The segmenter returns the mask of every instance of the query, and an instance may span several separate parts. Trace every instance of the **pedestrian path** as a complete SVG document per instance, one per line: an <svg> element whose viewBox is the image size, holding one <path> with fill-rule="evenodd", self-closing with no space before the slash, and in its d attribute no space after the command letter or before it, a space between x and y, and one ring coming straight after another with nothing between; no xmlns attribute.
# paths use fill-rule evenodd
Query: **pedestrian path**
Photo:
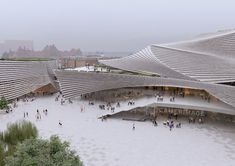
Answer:
<svg viewBox="0 0 235 166"><path fill-rule="evenodd" d="M183 98L184 97L176 97L174 101L171 101L171 96L165 95L162 101L158 100L157 101L157 97L142 97L138 99L134 100L135 105L128 105L128 101L126 101L120 102L120 107L116 107L114 111L110 110L104 111L104 113L100 116L105 115L112 115L119 112L131 110L135 108L142 107L150 106L151 107L164 107L171 108L188 109L204 111L219 112L224 111L234 113L234 112L233 108L226 104L220 101L211 101L209 102L199 97L192 97L188 96ZM96 103L97 106L100 103ZM116 104L111 105L116 106Z"/></svg>

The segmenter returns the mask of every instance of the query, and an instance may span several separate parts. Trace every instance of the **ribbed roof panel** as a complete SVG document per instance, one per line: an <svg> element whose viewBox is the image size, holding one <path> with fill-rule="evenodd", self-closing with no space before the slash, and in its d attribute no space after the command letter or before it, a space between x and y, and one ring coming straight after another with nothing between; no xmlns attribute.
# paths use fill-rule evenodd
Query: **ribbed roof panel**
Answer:
<svg viewBox="0 0 235 166"><path fill-rule="evenodd" d="M71 98L78 97L82 94L105 90L122 88L127 87L133 87L156 86L162 86L177 87L197 89L204 90L206 91L220 100L229 105L232 106L234 111L229 113L235 115L235 87L228 86L201 82L178 79L174 79L158 77L154 77L137 75L131 75L108 73L81 72L73 71L55 71L60 84L61 89L63 93L66 98Z"/></svg>
<svg viewBox="0 0 235 166"><path fill-rule="evenodd" d="M53 69L56 69L56 62L54 61L42 61L9 61L1 60L0 63L0 97L3 96L7 98L8 100L10 99L14 99L29 93L39 88L48 84L51 84L55 86L53 79L54 73Z"/></svg>

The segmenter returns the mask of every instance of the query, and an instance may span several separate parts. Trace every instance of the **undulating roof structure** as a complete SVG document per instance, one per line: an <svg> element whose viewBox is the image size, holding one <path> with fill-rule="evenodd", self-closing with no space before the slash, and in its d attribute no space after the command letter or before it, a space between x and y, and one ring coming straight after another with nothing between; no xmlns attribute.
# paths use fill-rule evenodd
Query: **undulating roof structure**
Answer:
<svg viewBox="0 0 235 166"><path fill-rule="evenodd" d="M56 62L54 61L24 61L0 60L0 97L4 96L8 100L17 98L34 91L35 90L46 85L51 84L55 87L54 76L55 76L54 71L54 69L58 68L56 66Z"/></svg>
<svg viewBox="0 0 235 166"><path fill-rule="evenodd" d="M228 83L235 82L235 30L228 31L221 31L212 34L202 35L192 40L181 42L157 45L151 45L140 51L132 55L118 59L104 60L98 61L109 68L127 72L125 74L108 72L89 72L67 71L57 70L56 74L58 78L62 92L66 98L72 98L77 97L83 94L100 91L114 89L130 87L168 87L185 88L203 90L220 101L226 104L229 109L225 107L217 112L225 113L235 115L235 87L222 84L220 83Z"/></svg>
<svg viewBox="0 0 235 166"><path fill-rule="evenodd" d="M235 30L230 31L226 31L215 33L210 35L202 36L192 40L188 41L167 44L157 45L152 45L131 56L113 60L105 60L99 61L108 66L116 68L133 72L142 72L156 74L165 77L202 81L200 82L218 83L235 82Z"/></svg>
<svg viewBox="0 0 235 166"><path fill-rule="evenodd" d="M109 73L82 72L72 71L63 71L59 70L61 71L56 71L56 74L61 86L61 90L65 98L75 98L81 95L104 90L109 90L122 88L133 87L145 87L147 86L152 87L156 86L161 87L176 87L193 89L204 90L219 100L229 105L230 107L229 111L226 109L226 113L235 115L235 87L228 86L224 85L213 84L207 83L203 83L196 81L177 79L167 78L136 75L121 74ZM219 110L223 112L225 110Z"/></svg>

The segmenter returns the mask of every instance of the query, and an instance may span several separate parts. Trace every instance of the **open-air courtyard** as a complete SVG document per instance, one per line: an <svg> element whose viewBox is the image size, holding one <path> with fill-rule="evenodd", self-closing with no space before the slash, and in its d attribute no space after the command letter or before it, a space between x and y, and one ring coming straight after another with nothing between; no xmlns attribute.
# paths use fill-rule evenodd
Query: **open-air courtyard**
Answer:
<svg viewBox="0 0 235 166"><path fill-rule="evenodd" d="M224 165L229 166L233 166L235 162L235 125L231 123L214 121L207 121L203 124L190 124L185 120L180 120L182 124L182 128L174 128L171 132L168 127L162 124L164 119L158 120L158 126L154 127L152 123L148 122L139 122L127 121L116 119L108 119L104 121L97 118L111 111L99 110L99 103L95 101L94 105L89 105L87 101L77 99L71 104L67 102L61 106L60 101L55 101L56 95L50 96L39 97L35 100L31 102L18 101L17 108L14 108L12 113L0 115L0 130L4 130L8 123L12 123L21 120L29 120L35 124L39 131L39 135L44 138L47 138L54 134L58 135L65 140L70 141L73 149L77 151L85 165L90 166L131 166L135 165L142 166L152 166L155 162L155 165L167 166L172 165L185 165L189 166L208 165L219 166ZM127 102L120 102L120 109L125 110L128 106ZM36 120L37 109L39 110L42 119ZM44 108L48 110L47 115L43 112ZM23 116L28 111L28 117ZM135 123L135 130L131 129ZM61 121L62 126L58 125ZM81 107L84 110L81 112Z"/></svg>

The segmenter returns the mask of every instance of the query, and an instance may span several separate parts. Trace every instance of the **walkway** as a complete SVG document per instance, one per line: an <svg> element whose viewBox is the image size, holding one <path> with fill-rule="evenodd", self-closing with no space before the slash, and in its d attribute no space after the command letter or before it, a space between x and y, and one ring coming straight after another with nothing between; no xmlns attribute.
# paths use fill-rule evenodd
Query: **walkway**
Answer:
<svg viewBox="0 0 235 166"><path fill-rule="evenodd" d="M106 109L102 115L110 115L123 111L127 111L135 108L148 106L161 107L173 108L190 109L206 111L217 112L224 110L227 112L235 113L234 112L233 108L226 104L220 101L211 101L209 102L199 97L193 97L187 96L183 98L181 97L176 97L174 102L170 101L171 97L172 96L166 95L163 97L163 101L159 101L156 97L144 97L137 99L134 100L135 104L133 105L128 105L129 100L121 102L120 103L120 107L116 107L116 104L112 104L113 108L114 106L115 108L114 112ZM95 102L95 104L98 107L99 104L105 104L106 106L106 103L100 103Z"/></svg>

